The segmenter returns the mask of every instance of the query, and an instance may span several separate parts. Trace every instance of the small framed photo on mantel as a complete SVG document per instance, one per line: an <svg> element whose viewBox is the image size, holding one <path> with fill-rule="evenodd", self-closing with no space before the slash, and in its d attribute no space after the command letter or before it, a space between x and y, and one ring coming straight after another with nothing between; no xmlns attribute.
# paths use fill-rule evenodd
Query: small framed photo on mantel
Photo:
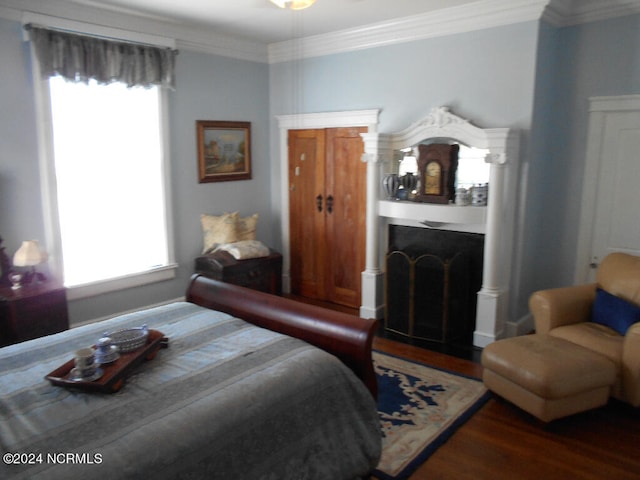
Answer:
<svg viewBox="0 0 640 480"><path fill-rule="evenodd" d="M198 120L196 123L197 135L199 183L214 182L251 179L251 137L250 133L251 127L250 122L223 121L214 121Z"/></svg>

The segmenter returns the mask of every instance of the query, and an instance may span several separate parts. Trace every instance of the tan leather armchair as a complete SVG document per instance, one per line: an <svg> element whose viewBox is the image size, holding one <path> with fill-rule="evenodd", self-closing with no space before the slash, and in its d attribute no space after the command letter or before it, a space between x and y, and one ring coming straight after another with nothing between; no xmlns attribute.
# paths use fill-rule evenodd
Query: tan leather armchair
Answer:
<svg viewBox="0 0 640 480"><path fill-rule="evenodd" d="M640 306L640 257L622 253L612 253L605 257L598 268L596 278L596 283L538 291L530 297L529 306L534 317L536 333L545 333L572 342L605 356L614 362L617 368L617 377L611 395L634 406L640 406L640 322L634 324L622 335L610 327L591 321L591 316L598 287L636 306Z"/></svg>

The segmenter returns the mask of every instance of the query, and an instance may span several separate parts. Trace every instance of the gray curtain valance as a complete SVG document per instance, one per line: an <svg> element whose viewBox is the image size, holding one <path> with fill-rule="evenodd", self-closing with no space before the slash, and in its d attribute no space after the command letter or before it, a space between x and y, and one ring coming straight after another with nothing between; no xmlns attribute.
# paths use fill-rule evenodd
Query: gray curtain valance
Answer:
<svg viewBox="0 0 640 480"><path fill-rule="evenodd" d="M48 78L59 75L70 81L88 83L92 78L102 85L120 81L130 86L140 86L147 87L158 85L171 88L175 87L174 69L177 50L161 47L116 41L64 32L28 25L27 28L34 46L43 77Z"/></svg>

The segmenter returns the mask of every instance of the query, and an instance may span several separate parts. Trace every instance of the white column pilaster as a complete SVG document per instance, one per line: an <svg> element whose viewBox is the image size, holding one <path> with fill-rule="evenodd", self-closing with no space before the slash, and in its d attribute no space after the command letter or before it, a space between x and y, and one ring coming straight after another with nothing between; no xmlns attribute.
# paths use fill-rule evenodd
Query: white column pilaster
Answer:
<svg viewBox="0 0 640 480"><path fill-rule="evenodd" d="M485 161L491 164L488 196L486 228L484 246L483 278L482 287L478 295L476 322L474 337L474 345L484 347L501 336L504 328L504 312L506 308L506 295L505 286L501 275L502 269L500 264L501 254L501 229L504 225L503 212L505 174L507 158L505 152L491 153L486 156Z"/></svg>
<svg viewBox="0 0 640 480"><path fill-rule="evenodd" d="M371 130L367 133L361 134L364 144L364 153L361 160L367 163L367 193L366 216L366 256L365 269L362 273L362 301L360 309L360 316L364 318L382 318L384 310L383 274L379 264L379 242L380 218L378 214L378 203L380 187L380 179L381 165L379 151L379 134Z"/></svg>

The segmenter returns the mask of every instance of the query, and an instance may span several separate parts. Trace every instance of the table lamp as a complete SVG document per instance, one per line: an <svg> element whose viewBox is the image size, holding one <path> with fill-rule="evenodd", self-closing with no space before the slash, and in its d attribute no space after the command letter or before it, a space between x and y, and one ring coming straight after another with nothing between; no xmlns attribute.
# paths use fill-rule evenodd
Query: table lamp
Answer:
<svg viewBox="0 0 640 480"><path fill-rule="evenodd" d="M29 240L27 241L23 241L21 246L14 255L13 260L14 267L31 267L30 271L29 271L22 276L21 284L29 284L34 281L42 282L46 280L45 276L41 272L36 272L35 267L37 265L45 262L48 258L47 253L40 249L37 240Z"/></svg>

